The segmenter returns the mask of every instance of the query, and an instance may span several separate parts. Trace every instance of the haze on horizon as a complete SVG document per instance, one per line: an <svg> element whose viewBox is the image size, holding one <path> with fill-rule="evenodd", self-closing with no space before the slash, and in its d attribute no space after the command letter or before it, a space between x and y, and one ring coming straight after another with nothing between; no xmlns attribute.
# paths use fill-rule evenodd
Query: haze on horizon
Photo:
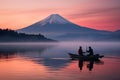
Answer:
<svg viewBox="0 0 120 80"><path fill-rule="evenodd" d="M51 14L59 14L72 22L82 26L86 26L87 27L96 29L101 30L107 30L111 31L120 30L120 16L119 18L120 10L120 0L83 0L51 0L53 1L47 0L0 0L0 28L5 28L14 29L14 30L22 28L30 25L38 21L39 21L48 16Z"/></svg>

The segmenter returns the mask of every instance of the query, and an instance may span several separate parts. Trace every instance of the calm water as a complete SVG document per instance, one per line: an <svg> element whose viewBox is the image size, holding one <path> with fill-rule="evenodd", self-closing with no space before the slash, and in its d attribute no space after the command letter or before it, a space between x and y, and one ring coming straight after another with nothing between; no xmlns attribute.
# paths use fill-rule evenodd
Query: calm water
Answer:
<svg viewBox="0 0 120 80"><path fill-rule="evenodd" d="M47 44L41 43L5 43L0 43L0 80L120 80L120 43L116 42L112 43L114 42L105 43L107 42L98 42L100 43L94 42L88 42L90 43L82 42L65 42L63 43L54 43L56 44L50 43L45 43ZM98 62L83 62L76 60L71 60L68 55L67 53L69 52L77 54L77 49L78 51L79 46L83 46L83 50L86 51L86 48L87 50L88 46L92 46L96 54L102 54L106 56L100 60L102 61Z"/></svg>

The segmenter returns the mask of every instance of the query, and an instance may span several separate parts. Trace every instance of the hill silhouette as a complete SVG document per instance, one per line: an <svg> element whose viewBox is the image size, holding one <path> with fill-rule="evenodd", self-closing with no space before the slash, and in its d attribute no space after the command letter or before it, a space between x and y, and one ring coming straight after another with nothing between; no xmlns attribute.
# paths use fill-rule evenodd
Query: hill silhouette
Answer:
<svg viewBox="0 0 120 80"><path fill-rule="evenodd" d="M0 29L0 42L52 42L56 40L49 39L44 36L40 34L36 35L35 34L31 34L19 33L13 30L7 29Z"/></svg>

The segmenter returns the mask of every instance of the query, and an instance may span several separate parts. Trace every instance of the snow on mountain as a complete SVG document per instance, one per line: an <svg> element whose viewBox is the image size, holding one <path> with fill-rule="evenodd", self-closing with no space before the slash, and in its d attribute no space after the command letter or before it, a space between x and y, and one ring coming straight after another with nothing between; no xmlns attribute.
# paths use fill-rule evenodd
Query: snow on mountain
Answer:
<svg viewBox="0 0 120 80"><path fill-rule="evenodd" d="M44 25L49 23L50 24L56 23L57 24L64 24L71 23L71 22L62 17L58 14L53 14L49 16L43 20L39 22L39 24Z"/></svg>

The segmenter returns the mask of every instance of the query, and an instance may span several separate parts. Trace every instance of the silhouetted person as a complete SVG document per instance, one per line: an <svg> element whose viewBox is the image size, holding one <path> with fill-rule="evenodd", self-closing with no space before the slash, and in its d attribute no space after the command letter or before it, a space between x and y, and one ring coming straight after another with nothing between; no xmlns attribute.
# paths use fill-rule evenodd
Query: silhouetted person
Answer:
<svg viewBox="0 0 120 80"><path fill-rule="evenodd" d="M83 56L83 51L81 45L78 50L78 54L79 56Z"/></svg>
<svg viewBox="0 0 120 80"><path fill-rule="evenodd" d="M90 72L93 68L94 62L94 60L90 60L89 65L88 63L87 67L89 70Z"/></svg>
<svg viewBox="0 0 120 80"><path fill-rule="evenodd" d="M88 56L94 55L93 49L90 47L89 46L89 50L87 52L89 53Z"/></svg>
<svg viewBox="0 0 120 80"><path fill-rule="evenodd" d="M79 62L78 65L80 69L81 70L82 70L83 64L83 59L81 58L79 58Z"/></svg>

